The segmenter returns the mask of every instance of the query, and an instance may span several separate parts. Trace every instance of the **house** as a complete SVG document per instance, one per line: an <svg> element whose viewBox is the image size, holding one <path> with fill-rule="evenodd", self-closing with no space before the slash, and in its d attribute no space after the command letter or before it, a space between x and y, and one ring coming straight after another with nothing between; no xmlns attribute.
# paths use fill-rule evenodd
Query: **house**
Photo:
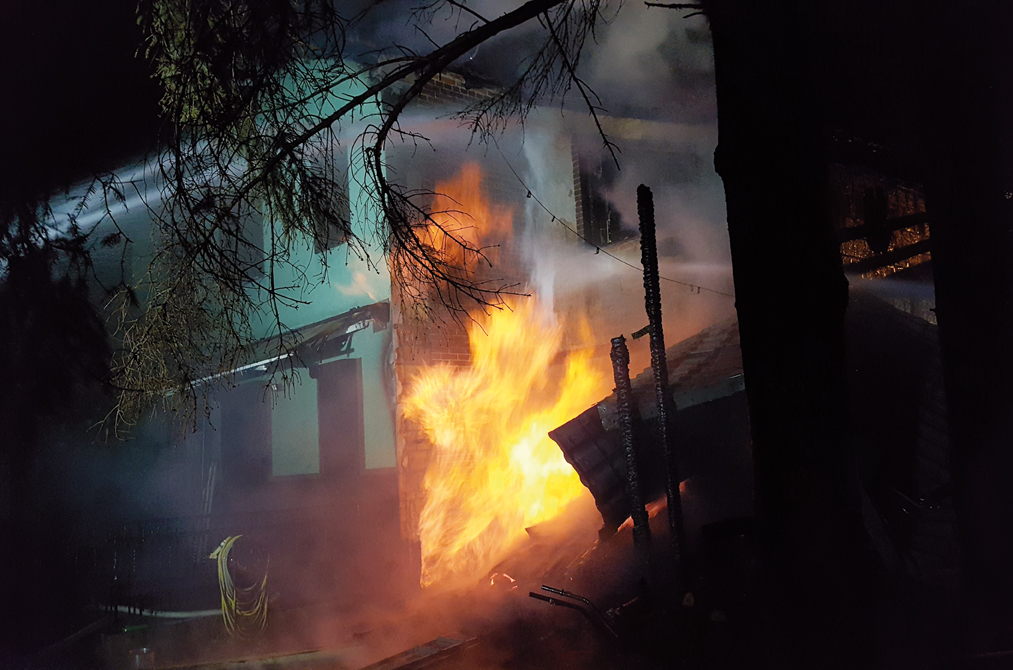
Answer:
<svg viewBox="0 0 1013 670"><path fill-rule="evenodd" d="M375 267L347 254L337 241L328 248L309 242L294 247L294 265L313 277L327 278L301 296L307 303L284 314L293 375L288 383L268 383L277 360L270 337L261 342L259 354L233 371L232 387L215 393L208 417L189 433L159 410L132 429L125 443L81 445L82 434L102 416L86 416L72 426L54 426L39 457L38 477L62 484L62 501L52 501L49 506L67 505L72 522L69 534L76 538L74 562L87 598L100 605L141 607L160 610L202 610L216 605L218 591L211 551L228 535L243 535L271 556L273 586L291 603L313 599L313 588L334 591L336 608L358 602L364 590L382 594L387 585L368 584L364 577L379 568L399 574L408 552L398 548L398 496L394 444L393 345L389 276L383 266ZM125 266L128 280L144 273L151 237L147 206L159 206L150 200L125 203L114 215L121 231L136 242L128 248ZM97 281L112 285L120 270L120 248L98 248L95 255ZM369 226L353 204L350 217L355 226ZM141 183L154 190L153 177L143 174ZM110 222L102 220L95 231L100 238ZM352 546L371 549L353 554L340 548ZM392 579L391 595L403 585Z"/></svg>
<svg viewBox="0 0 1013 670"><path fill-rule="evenodd" d="M334 609L353 609L365 602L394 602L419 588L418 518L425 496L423 481L433 450L417 425L403 414L403 394L420 368L441 364L466 367L472 359L463 325L445 317L441 327L418 330L407 318L386 266L370 265L349 252L340 237L326 234L293 246L293 265L310 278L323 280L299 295L305 305L282 307L294 379L286 384L270 377L277 360L272 331L262 323L260 352L234 369L232 388L216 393L207 421L183 436L173 429L171 417L156 414L135 429L125 444L74 451L81 432L55 428L40 467L41 476L65 483L66 503L79 510L73 559L88 597L97 604L159 610L205 610L218 604L214 561L207 557L224 538L240 534L253 565L270 565L270 584L280 608L324 600ZM545 287L557 314L585 313L607 326L599 338L604 343L613 328L630 331L642 326L640 277L598 251L605 249L636 262L630 224L622 221L606 159L582 137L594 129L561 125L551 114L534 114L521 133L505 133L489 151L465 153L468 136L443 117L445 103L476 99L490 92L453 73L437 76L412 110L439 150L390 146L386 162L405 187L430 192L472 163L480 167L482 192L512 221L489 254L488 278L522 286ZM716 138L712 126L607 118L608 132L644 152L675 153L679 183L696 187L705 182L717 197L716 178L703 166ZM114 284L124 262L130 276L141 277L151 251L148 207L157 207L157 175L140 167L135 178L153 197L129 199L115 210L117 225L135 242L122 257L120 248L96 249L96 274ZM532 248L570 249L582 272L556 276ZM372 220L356 178L348 181L349 217L356 230L368 231ZM255 252L271 222L253 220L243 232ZM675 302L697 299L679 285ZM662 257L679 258L679 245L672 245ZM671 332L680 335L693 325L677 323ZM595 354L607 365L607 348Z"/></svg>
<svg viewBox="0 0 1013 670"><path fill-rule="evenodd" d="M291 245L290 262L275 277L299 303L281 305L289 361L278 361L272 324L254 321L254 337L262 338L253 357L230 372L231 387L214 392L208 413L191 433L158 409L131 430L125 442L103 445L81 437L104 413L102 401L85 403L84 415L50 429L36 467L39 479L59 486L62 496L44 503L68 523L69 551L85 598L98 605L190 612L218 606L216 567L208 555L227 536L244 535L238 544L270 558L272 587L290 604L314 600L323 592L332 594L335 608L355 605L365 597L395 598L404 585L395 578L376 585L365 578L379 570L402 575L407 552L399 548L397 474L395 456L391 282L385 264L371 264L350 253L339 235L322 234ZM101 287L142 280L152 253L151 209L161 208L158 166L143 165L120 177L131 185L124 200L111 199L108 213L96 193L76 221L98 240L116 233L131 239L132 245L96 245L94 252L96 300L102 300ZM366 238L373 220L358 190L357 165L351 162L345 200L351 225ZM251 265L262 263L270 221L253 216L243 223ZM72 212L74 199L53 208L57 217ZM293 374L285 381L271 376L275 369L290 369ZM209 389L221 380L207 378Z"/></svg>

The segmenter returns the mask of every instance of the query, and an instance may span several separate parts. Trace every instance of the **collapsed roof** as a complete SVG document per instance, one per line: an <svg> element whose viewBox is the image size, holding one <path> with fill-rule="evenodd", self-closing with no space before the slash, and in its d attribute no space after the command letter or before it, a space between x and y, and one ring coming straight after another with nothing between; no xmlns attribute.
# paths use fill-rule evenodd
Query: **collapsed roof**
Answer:
<svg viewBox="0 0 1013 670"><path fill-rule="evenodd" d="M630 505L626 492L626 459L618 423L617 400L614 392L583 413L549 433L594 497L607 529L616 529L629 515ZM691 407L703 405L739 394L744 388L737 321L732 317L668 348L669 391L679 415ZM648 368L632 379L632 400L639 416L635 423L635 438L637 442L642 496L648 501L664 493L663 449L657 444L653 425L657 418L652 371ZM685 479L700 471L708 457L714 455L714 444L704 445L699 438L683 445L689 427L676 420L674 439L679 442L680 471ZM706 441L716 441L734 448L737 441L723 439L719 424Z"/></svg>

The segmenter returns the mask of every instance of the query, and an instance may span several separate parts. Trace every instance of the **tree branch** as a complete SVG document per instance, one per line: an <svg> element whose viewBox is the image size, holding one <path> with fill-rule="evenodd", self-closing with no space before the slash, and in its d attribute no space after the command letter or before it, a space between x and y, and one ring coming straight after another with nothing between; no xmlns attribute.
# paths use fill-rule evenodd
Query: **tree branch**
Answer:
<svg viewBox="0 0 1013 670"><path fill-rule="evenodd" d="M417 96L423 86L449 65L475 47L502 32L523 24L566 0L530 0L525 5L496 19L464 33L442 47L413 62L398 68L362 93L352 98L345 104L281 146L259 171L260 175L249 183L238 193L233 205L264 179L271 170L292 153L295 148L304 144L312 138L396 83L414 75L418 77L409 91L388 115L395 119L409 101Z"/></svg>
<svg viewBox="0 0 1013 670"><path fill-rule="evenodd" d="M620 169L620 165L614 150L615 146L608 138L602 127L597 114L597 108L591 101L583 82L577 75L574 68L571 64L561 41L547 13L545 13L545 23L553 40L560 52L563 62L573 81L576 85L584 100L594 121L600 136L604 142L604 146L609 152L617 168Z"/></svg>

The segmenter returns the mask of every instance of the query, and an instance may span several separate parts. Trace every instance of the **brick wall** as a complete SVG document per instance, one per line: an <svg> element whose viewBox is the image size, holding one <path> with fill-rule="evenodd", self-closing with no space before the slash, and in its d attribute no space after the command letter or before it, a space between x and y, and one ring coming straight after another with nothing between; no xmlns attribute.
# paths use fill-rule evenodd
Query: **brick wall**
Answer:
<svg viewBox="0 0 1013 670"><path fill-rule="evenodd" d="M579 235L585 239L590 239L587 228L584 200L584 192L585 188L581 174L580 160L577 145L574 141L571 146L572 165L576 219L576 230Z"/></svg>
<svg viewBox="0 0 1013 670"><path fill-rule="evenodd" d="M451 105L463 107L476 102L494 97L498 92L497 90L483 87L469 87L464 77L458 74L446 72L436 75L423 89L414 104L423 106L428 104Z"/></svg>

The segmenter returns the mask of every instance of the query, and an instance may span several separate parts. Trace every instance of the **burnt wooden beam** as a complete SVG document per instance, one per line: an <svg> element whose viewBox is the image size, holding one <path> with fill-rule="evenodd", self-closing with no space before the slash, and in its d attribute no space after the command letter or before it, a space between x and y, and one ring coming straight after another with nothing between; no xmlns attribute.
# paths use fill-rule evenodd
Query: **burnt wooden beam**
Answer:
<svg viewBox="0 0 1013 670"><path fill-rule="evenodd" d="M633 521L633 534L634 544L639 548L646 548L650 541L649 519L640 490L638 461L633 431L634 411L629 370L629 351L624 337L621 335L611 340L611 356L616 387L618 417L626 459L627 473L626 489L630 504L630 515Z"/></svg>
<svg viewBox="0 0 1013 670"><path fill-rule="evenodd" d="M668 390L669 384L663 329L657 252L653 195L647 185L640 185L637 190L637 201L641 239L642 262L644 275L645 302L649 325L651 361L658 414L657 426L659 441L664 447L666 466L666 487L667 509L677 583L683 583L682 564L685 541L685 534L679 486L681 482L672 436L671 421L674 417L675 408Z"/></svg>

